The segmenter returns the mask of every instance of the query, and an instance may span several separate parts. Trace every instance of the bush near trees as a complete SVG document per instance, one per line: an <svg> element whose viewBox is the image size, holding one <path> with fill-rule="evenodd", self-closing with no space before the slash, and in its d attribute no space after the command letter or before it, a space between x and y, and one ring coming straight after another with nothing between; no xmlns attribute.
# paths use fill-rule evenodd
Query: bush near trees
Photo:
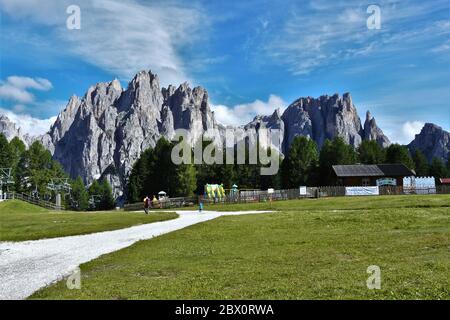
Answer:
<svg viewBox="0 0 450 320"><path fill-rule="evenodd" d="M417 149L413 154L412 159L413 159L416 175L421 177L430 175L429 174L429 165L427 160L425 156L421 151Z"/></svg>
<svg viewBox="0 0 450 320"><path fill-rule="evenodd" d="M281 169L282 185L288 188L296 188L301 185L315 185L317 180L317 170L319 162L319 154L317 150L317 146L315 142L307 137L303 136L296 136L292 142L285 158L282 163Z"/></svg>
<svg viewBox="0 0 450 320"><path fill-rule="evenodd" d="M367 164L379 164L384 162L385 158L385 154L383 148L374 140L364 140L357 149L358 157L360 163Z"/></svg>
<svg viewBox="0 0 450 320"><path fill-rule="evenodd" d="M98 210L109 210L114 208L115 206L115 202L111 187L107 180L103 179L100 183L100 192L101 190L100 196L101 194L99 205L97 209Z"/></svg>
<svg viewBox="0 0 450 320"><path fill-rule="evenodd" d="M415 169L415 166L410 154L410 153L407 147L402 145L396 144L392 144L386 148L386 154L385 163L401 163L403 164L410 169L413 170Z"/></svg>
<svg viewBox="0 0 450 320"><path fill-rule="evenodd" d="M81 177L77 177L77 179L73 180L71 184L72 189L71 192L73 202L71 205L73 210L84 211L88 210L89 206L89 194L87 190Z"/></svg>
<svg viewBox="0 0 450 320"><path fill-rule="evenodd" d="M161 191L165 191L168 195L173 197L180 196L192 196L197 186L196 171L193 164L185 164L177 165L172 162L171 158L171 154L174 144L161 137L154 148L150 148L144 151L133 166L129 179L128 186L128 194L130 202L139 202L147 195L151 197Z"/></svg>
<svg viewBox="0 0 450 320"><path fill-rule="evenodd" d="M446 167L441 159L434 157L436 158L433 158L429 168L430 175L434 177L435 177L437 185L438 184L440 183L439 178L443 178L448 176L448 172Z"/></svg>
<svg viewBox="0 0 450 320"><path fill-rule="evenodd" d="M0 133L0 167L2 168L9 167L12 165L11 148L9 143L7 139L4 135Z"/></svg>
<svg viewBox="0 0 450 320"><path fill-rule="evenodd" d="M448 158L446 166L447 170L447 177L449 177L450 179L450 155L449 158Z"/></svg>
<svg viewBox="0 0 450 320"><path fill-rule="evenodd" d="M16 180L15 191L29 193L36 191L42 196L51 193L47 186L51 181L53 179L66 178L68 177L61 166L57 161L53 160L50 152L44 148L40 142L36 141L29 146L29 147L21 156L16 168L12 168L16 173L15 182Z"/></svg>
<svg viewBox="0 0 450 320"><path fill-rule="evenodd" d="M109 210L115 208L115 203L114 198L112 193L112 189L110 185L106 179L99 180L94 180L87 190L89 200L88 201L88 210Z"/></svg>
<svg viewBox="0 0 450 320"><path fill-rule="evenodd" d="M332 165L348 165L357 163L357 154L354 148L350 145L346 143L342 137L336 137L332 140L325 140L324 144L321 149L319 157L319 168L320 178L319 183L322 185L329 185L335 183L335 176L333 172Z"/></svg>
<svg viewBox="0 0 450 320"><path fill-rule="evenodd" d="M250 152L246 147L245 158L245 164L237 164L237 152L234 151L234 164L226 164L226 149L221 150L221 155L212 152L212 156L222 160L223 164L207 164L203 161L201 164L185 164L177 165L173 164L170 157L172 148L174 144L164 139L160 139L154 149L150 148L144 151L134 165L129 178L127 188L127 194L130 202L140 202L147 194L151 197L163 189L170 197L191 196L195 194L203 194L205 184L210 183L223 184L225 189L230 189L233 184L237 184L240 189L266 189L270 187L280 188L281 186L279 173L275 175L263 176L259 173L262 166L259 161L259 155L257 152L257 164L249 164ZM196 147L201 148L202 153L211 142L207 141L199 141L202 145ZM193 150L189 148L191 152L190 156L193 163ZM268 155L276 151L268 150ZM278 154L273 156L281 158Z"/></svg>

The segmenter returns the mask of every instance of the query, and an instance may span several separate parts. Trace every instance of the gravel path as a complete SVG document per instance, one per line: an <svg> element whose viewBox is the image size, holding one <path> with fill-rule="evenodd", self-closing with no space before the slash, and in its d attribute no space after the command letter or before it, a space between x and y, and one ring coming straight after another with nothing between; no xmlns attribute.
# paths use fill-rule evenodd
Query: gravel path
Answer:
<svg viewBox="0 0 450 320"><path fill-rule="evenodd" d="M234 215L264 213L271 211L249 211L227 212L204 211L201 215L196 211L176 211L180 217L176 219L131 227L119 230L102 232L92 234L21 242L0 242L0 299L24 299L39 289L72 274L79 265L94 259L101 255L113 252L129 246L140 240L148 239L225 215Z"/></svg>

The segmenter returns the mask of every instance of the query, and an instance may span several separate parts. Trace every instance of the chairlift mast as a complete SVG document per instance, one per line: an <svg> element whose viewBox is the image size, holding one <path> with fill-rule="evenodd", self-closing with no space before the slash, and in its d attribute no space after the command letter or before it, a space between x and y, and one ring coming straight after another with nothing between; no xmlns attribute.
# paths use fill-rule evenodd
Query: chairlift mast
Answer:
<svg viewBox="0 0 450 320"><path fill-rule="evenodd" d="M14 180L12 178L12 168L0 168L0 189L3 193L3 186L6 186L7 190L5 191L9 192L9 185L10 185L14 184Z"/></svg>
<svg viewBox="0 0 450 320"><path fill-rule="evenodd" d="M101 200L101 195L91 195L88 201L89 207L91 208L95 208L96 204L100 202Z"/></svg>
<svg viewBox="0 0 450 320"><path fill-rule="evenodd" d="M56 196L55 202L57 206L61 206L61 194L60 196L61 191L62 191L69 194L70 196L71 189L72 189L68 178L52 178L50 182L47 185L47 189L48 189L55 192Z"/></svg>

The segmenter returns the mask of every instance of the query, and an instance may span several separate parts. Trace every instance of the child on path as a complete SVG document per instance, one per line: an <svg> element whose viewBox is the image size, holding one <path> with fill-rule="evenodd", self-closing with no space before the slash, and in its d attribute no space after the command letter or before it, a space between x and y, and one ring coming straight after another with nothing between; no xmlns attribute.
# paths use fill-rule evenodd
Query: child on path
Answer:
<svg viewBox="0 0 450 320"><path fill-rule="evenodd" d="M146 196L143 201L144 203L144 208L145 214L148 214L150 203L150 198L147 196Z"/></svg>

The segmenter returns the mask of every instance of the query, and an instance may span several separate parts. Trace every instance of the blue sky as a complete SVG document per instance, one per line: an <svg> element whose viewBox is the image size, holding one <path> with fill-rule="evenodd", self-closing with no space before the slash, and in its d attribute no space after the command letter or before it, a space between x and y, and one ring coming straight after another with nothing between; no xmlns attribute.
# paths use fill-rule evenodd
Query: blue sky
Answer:
<svg viewBox="0 0 450 320"><path fill-rule="evenodd" d="M350 92L363 120L366 109L370 110L380 126L394 142L408 143L425 122L433 122L448 130L450 125L450 1L378 1L374 3L380 8L381 29L367 29L367 20L371 14L366 11L373 1L205 1L152 1L0 0L1 20L0 45L0 109L32 133L44 131L72 94L83 96L89 85L118 78L124 86L140 69L150 69L158 74L163 85L187 82L207 88L218 120L228 124L243 124L258 113L267 114L277 107L284 108L298 97ZM77 4L81 11L81 30L70 30L66 28L67 6Z"/></svg>

